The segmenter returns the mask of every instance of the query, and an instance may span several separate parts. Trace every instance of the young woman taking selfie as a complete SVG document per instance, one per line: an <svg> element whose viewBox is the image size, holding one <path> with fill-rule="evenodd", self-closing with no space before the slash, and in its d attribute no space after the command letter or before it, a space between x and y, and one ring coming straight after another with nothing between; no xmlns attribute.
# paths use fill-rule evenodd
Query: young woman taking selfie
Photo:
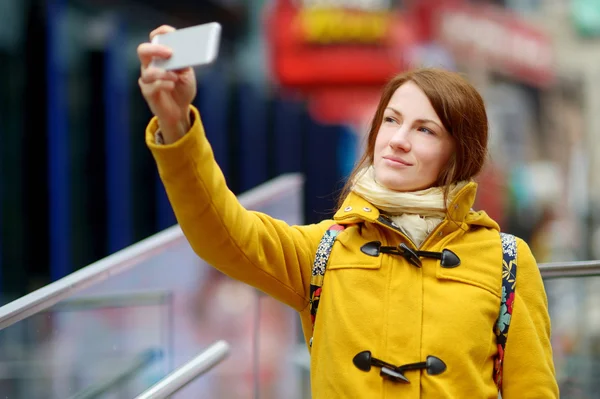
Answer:
<svg viewBox="0 0 600 399"><path fill-rule="evenodd" d="M197 92L193 69L170 72L148 66L153 58L169 58L169 48L145 42L137 48L141 64L140 89L154 116L145 135L181 228L197 254L220 271L261 290L299 312L311 360L312 398L497 398L500 391L504 399L558 398L550 340L550 324L545 291L535 259L525 241L500 232L498 224L482 211L472 210L478 186L472 179L481 171L487 155L488 123L483 100L470 83L456 73L433 69L410 70L393 78L384 89L368 135L367 148L348 181L333 219L312 225L292 226L263 214L244 209L227 186L207 140L198 111L191 104ZM174 30L164 26L152 32L150 36Z"/></svg>

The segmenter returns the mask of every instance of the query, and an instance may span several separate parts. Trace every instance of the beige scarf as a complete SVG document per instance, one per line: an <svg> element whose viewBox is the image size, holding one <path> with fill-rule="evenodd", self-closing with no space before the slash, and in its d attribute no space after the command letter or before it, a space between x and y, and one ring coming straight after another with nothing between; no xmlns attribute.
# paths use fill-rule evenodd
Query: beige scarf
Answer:
<svg viewBox="0 0 600 399"><path fill-rule="evenodd" d="M364 198L381 211L389 215L394 223L400 227L412 240L419 247L425 239L446 216L446 207L444 203L443 187L435 187L413 192L402 192L391 190L379 184L375 179L374 168L370 166L360 171L354 180L352 191ZM452 184L449 192L448 203L452 202L457 194L469 181Z"/></svg>

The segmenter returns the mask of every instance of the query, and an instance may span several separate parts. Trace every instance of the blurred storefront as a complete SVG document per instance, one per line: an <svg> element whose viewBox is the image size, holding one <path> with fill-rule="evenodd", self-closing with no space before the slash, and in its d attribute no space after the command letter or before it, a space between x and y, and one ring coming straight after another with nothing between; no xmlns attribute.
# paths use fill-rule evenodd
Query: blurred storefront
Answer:
<svg viewBox="0 0 600 399"><path fill-rule="evenodd" d="M557 143L554 153L562 155L561 159L566 178L564 206L559 210L579 223L571 228L580 234L573 239L569 230L556 233L555 237L575 241L573 245L581 249L578 255L583 259L600 259L600 212L600 156L600 30L600 2L592 0L565 0L543 5L535 19L553 39L556 51L556 66L560 80L555 91L552 112L548 119L557 127L555 137L561 137L563 141ZM600 314L598 310L600 283L597 278L585 278L546 285L550 305L555 309L551 315L553 323L553 349L556 355L557 376L562 388L562 397L572 398L595 397L598 391L598 365L600 361Z"/></svg>
<svg viewBox="0 0 600 399"><path fill-rule="evenodd" d="M457 70L468 75L484 95L490 116L491 134L491 160L480 179L479 208L483 208L507 230L529 239L539 234L537 226L547 226L546 218L557 213L555 208L563 205L556 199L564 197L566 173L547 149L555 139L547 125L545 115L555 115L553 108L562 97L554 100L557 82L552 38L536 25L498 5L473 3L456 0L429 0L397 2L387 1L283 1L272 1L267 11L268 36L271 72L280 89L300 92L308 98L310 110L317 119L327 123L344 123L352 125L360 138L366 131L383 85L391 76L414 66L434 66ZM540 244L536 252L541 255L552 252ZM536 4L529 2L529 9L535 9ZM548 240L534 240L543 244ZM553 184L542 184L552 179Z"/></svg>
<svg viewBox="0 0 600 399"><path fill-rule="evenodd" d="M598 155L600 151L600 92L598 88L600 80L600 3L593 0L561 0L552 2L540 2L537 11L529 16L530 21L545 31L552 40L555 53L556 79L552 89L544 99L545 109L543 116L544 127L547 137L547 144L543 149L557 167L561 182L560 203L556 210L557 222L555 226L553 260L564 260L565 256L560 256L561 250L569 249L567 259L599 259L598 230L600 226L600 180Z"/></svg>
<svg viewBox="0 0 600 399"><path fill-rule="evenodd" d="M262 0L152 1L55 0L1 0L0 11L0 69L5 77L0 94L0 132L4 146L0 152L1 200L0 285L5 296L16 296L176 223L141 135L150 115L137 86L139 67L134 48L159 24L168 23L178 27L217 20L225 27L219 64L200 73L198 103L214 152L232 190L237 194L282 173L298 172L305 176L304 218L296 223L313 223L332 214L336 186L352 167L384 84L391 76L416 65L439 66L465 73L483 93L488 107L491 131L490 162L479 180L478 208L485 209L507 230L527 239L539 261L600 259L600 0ZM168 287L176 296L175 317L190 317L188 337L176 328L178 345L205 343L224 336L238 345L231 372L215 375L215 396L239 395L261 384L263 397L281 397L287 388L278 384L295 371L281 366L277 354L294 349L295 335L290 313L261 296L248 300L252 293L211 272L191 279L201 269L190 251L189 273L169 270L168 277L182 284ZM600 358L599 280L574 279L546 285L552 313L555 357L560 385L584 379L600 382L590 371ZM137 333L153 322L158 347L166 304L157 300L151 311L133 306L128 311L100 311L105 325L81 323L81 314L56 315L64 324L79 323L86 335L127 330ZM262 373L250 376L252 350L261 355ZM251 334L258 324L263 330L258 352ZM63 344L55 349L78 348L70 337L62 334ZM230 299L237 295L249 307L232 309ZM144 269L144 274L164 283L162 275ZM157 267L173 261L157 258ZM148 282L137 276L126 281Z"/></svg>
<svg viewBox="0 0 600 399"><path fill-rule="evenodd" d="M592 252L595 237L600 190L588 186L594 181L593 170L598 170L594 155L600 148L594 136L600 126L600 119L594 105L600 103L595 85L599 74L595 37L600 30L594 1L540 1L470 2L465 0L347 1L300 1L282 0L269 2L265 11L269 66L272 79L281 91L299 93L307 97L312 115L324 123L341 123L350 125L360 138L366 130L382 86L391 76L413 66L437 66L464 72L484 94L490 118L490 162L481 176L478 206L498 220L503 228L528 239L540 261L581 259L600 256Z"/></svg>
<svg viewBox="0 0 600 399"><path fill-rule="evenodd" d="M307 97L312 116L325 123L346 123L359 126L369 120L377 103L382 85L390 78L408 66L404 51L414 39L410 27L391 0L359 1L348 0L344 1L300 1L282 0L271 2L265 11L267 27L266 38L269 45L268 59L273 81L283 90L293 90Z"/></svg>

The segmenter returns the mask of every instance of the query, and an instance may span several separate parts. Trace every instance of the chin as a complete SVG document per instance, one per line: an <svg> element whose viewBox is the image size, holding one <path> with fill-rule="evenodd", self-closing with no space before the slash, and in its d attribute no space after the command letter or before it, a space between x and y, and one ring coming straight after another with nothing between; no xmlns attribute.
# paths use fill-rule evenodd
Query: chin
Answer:
<svg viewBox="0 0 600 399"><path fill-rule="evenodd" d="M390 190L402 192L407 191L411 191L410 186L397 177L387 176L385 175L380 178L376 176L376 181L381 185Z"/></svg>
<svg viewBox="0 0 600 399"><path fill-rule="evenodd" d="M402 192L412 192L426 189L433 186L433 184L427 185L423 185L421 181L407 181L397 176L392 176L384 174L380 177L376 176L376 180L379 184L388 189L393 191Z"/></svg>

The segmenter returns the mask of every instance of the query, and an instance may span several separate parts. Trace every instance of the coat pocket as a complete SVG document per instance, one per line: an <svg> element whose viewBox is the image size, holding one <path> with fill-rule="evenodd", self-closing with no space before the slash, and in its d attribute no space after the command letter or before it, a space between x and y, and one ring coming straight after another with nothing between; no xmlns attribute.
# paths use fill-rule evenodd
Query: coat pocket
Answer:
<svg viewBox="0 0 600 399"><path fill-rule="evenodd" d="M379 269L381 266L381 256L370 256L364 253L360 250L361 246L368 242L382 240L375 226L353 225L346 228L337 238L336 242L333 246L330 256L327 268L328 270L347 269Z"/></svg>
<svg viewBox="0 0 600 399"><path fill-rule="evenodd" d="M449 249L458 255L461 260L460 266L453 268L445 268L438 264L436 271L436 277L440 280L445 280L458 282L481 288L489 292L498 297L501 297L502 275L502 251L499 237L497 240L490 240L472 241L464 244L452 245Z"/></svg>

